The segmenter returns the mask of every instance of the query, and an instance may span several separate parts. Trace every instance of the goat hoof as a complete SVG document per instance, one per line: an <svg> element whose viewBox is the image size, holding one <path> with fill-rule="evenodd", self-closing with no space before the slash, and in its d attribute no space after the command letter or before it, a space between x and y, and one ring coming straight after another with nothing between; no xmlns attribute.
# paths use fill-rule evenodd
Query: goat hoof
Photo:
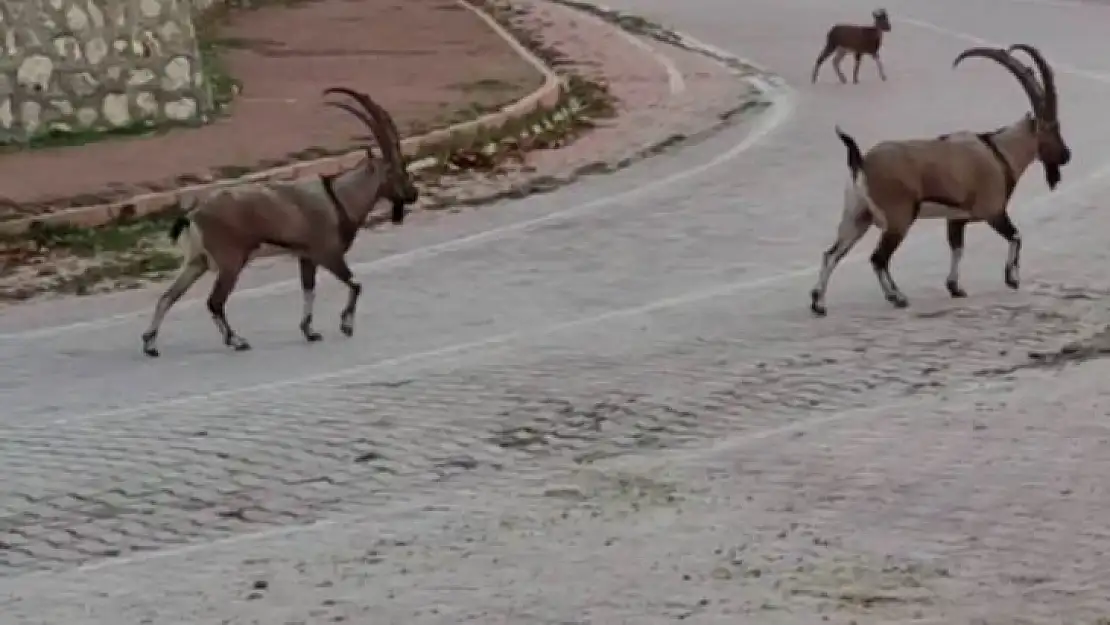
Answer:
<svg viewBox="0 0 1110 625"><path fill-rule="evenodd" d="M322 336L320 333L312 331L307 331L304 333L305 339L309 342L317 342L322 340Z"/></svg>
<svg viewBox="0 0 1110 625"><path fill-rule="evenodd" d="M247 351L251 349L251 347L248 342L240 337L235 336L228 339L227 345L231 347L238 352Z"/></svg>
<svg viewBox="0 0 1110 625"><path fill-rule="evenodd" d="M144 354L151 357L157 357L160 355L158 350L154 344L155 333L151 332L147 332L142 334L143 350Z"/></svg>
<svg viewBox="0 0 1110 625"><path fill-rule="evenodd" d="M811 304L810 308L813 314L817 316L822 317L827 314L827 309L821 300L819 292L815 289L811 293Z"/></svg>
<svg viewBox="0 0 1110 625"><path fill-rule="evenodd" d="M952 298L965 298L967 294L957 283L953 282L947 282L946 287Z"/></svg>
<svg viewBox="0 0 1110 625"><path fill-rule="evenodd" d="M1005 284L1010 288L1016 290L1019 288L1019 280L1015 277L1011 275L1007 275L1005 279Z"/></svg>
<svg viewBox="0 0 1110 625"><path fill-rule="evenodd" d="M349 337L353 336L354 330L353 325L345 324L340 326L340 330L345 336Z"/></svg>
<svg viewBox="0 0 1110 625"><path fill-rule="evenodd" d="M896 308L902 309L908 307L909 301L904 295L896 294L888 297L888 301Z"/></svg>

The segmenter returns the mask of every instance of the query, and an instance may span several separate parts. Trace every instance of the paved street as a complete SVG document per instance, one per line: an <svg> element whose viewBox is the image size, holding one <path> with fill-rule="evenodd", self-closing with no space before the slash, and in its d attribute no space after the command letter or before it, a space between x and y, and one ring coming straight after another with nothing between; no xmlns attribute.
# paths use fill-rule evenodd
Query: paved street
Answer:
<svg viewBox="0 0 1110 625"><path fill-rule="evenodd" d="M3 413L0 426L0 614L4 624L239 623L784 623L1089 623L1110 616L1110 583L1104 573L1110 538L1106 363L1061 368L1032 367L1028 352L1051 349L1110 324L1106 197L1110 182L1110 66L1103 27L1110 8L1094 3L973 0L886 3L894 25L882 51L889 82L865 59L859 85L841 86L828 66L814 86L808 77L829 23L869 19L867 2L622 0L619 4L770 68L792 86L767 112L700 144L551 194L415 223L361 240L354 256L366 289L353 339L337 333L343 288L324 280L316 310L323 343L304 345L296 326L300 310L293 264L272 262L251 271L228 306L230 321L256 348L242 355L225 351L201 303L208 279L166 320L159 361L142 357L139 339L156 291L27 306L0 317ZM953 57L968 45L1021 42L1037 44L1057 68L1063 131L1075 155L1057 192L1049 194L1036 163L1019 185L1012 214L1025 239L1020 292L1002 284L1005 243L986 227L970 228L962 275L970 298L954 303L943 289L949 256L941 223L918 223L891 266L911 308L891 310L865 261L876 235L867 236L831 280L828 318L812 319L807 307L816 264L835 233L846 174L844 151L831 130L837 122L866 148L881 138L996 128L1029 108L1013 77L983 58L950 69Z"/></svg>

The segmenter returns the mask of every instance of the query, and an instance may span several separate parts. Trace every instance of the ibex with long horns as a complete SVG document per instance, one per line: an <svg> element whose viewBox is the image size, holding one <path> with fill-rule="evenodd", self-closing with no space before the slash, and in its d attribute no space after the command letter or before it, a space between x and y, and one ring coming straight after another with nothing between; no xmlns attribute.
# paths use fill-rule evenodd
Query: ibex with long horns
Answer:
<svg viewBox="0 0 1110 625"><path fill-rule="evenodd" d="M356 167L334 175L325 175L294 181L265 181L216 190L199 200L171 226L170 236L184 251L184 263L176 278L158 301L150 326L142 336L144 352L151 357L160 355L155 343L163 319L175 302L209 269L218 274L206 305L226 345L240 351L249 349L249 343L230 328L224 307L244 267L260 247L266 244L298 258L304 306L299 328L310 343L322 339L312 326L317 267L323 267L349 288L348 300L340 316L340 329L345 335L352 336L357 301L362 289L344 258L365 219L381 199L391 203L390 221L399 225L405 218L405 205L414 203L419 197L402 156L399 133L390 115L367 95L341 86L325 89L324 94L344 94L360 107L343 102L325 102L348 112L366 125L383 155L378 160L367 144L365 157Z"/></svg>
<svg viewBox="0 0 1110 625"><path fill-rule="evenodd" d="M1071 152L1060 131L1054 73L1037 48L1027 44L1015 44L1007 50L981 47L968 48L956 57L953 68L966 58L978 56L994 60L1014 74L1029 98L1032 110L1013 123L990 132L961 131L932 139L889 140L880 142L863 155L854 139L837 128L836 132L847 148L847 162L851 175L846 190L844 209L835 243L824 254L819 278L811 293L811 311L820 316L826 315L825 294L830 276L837 265L874 223L883 231L870 260L886 299L898 308L908 306L908 300L896 286L889 272L890 259L917 218L944 218L948 220L947 238L951 251L951 263L946 285L952 297L966 297L958 276L967 223L984 221L1010 244L1003 277L1010 288L1018 289L1021 237L1007 213L1007 205L1019 179L1035 158L1041 161L1051 190L1061 181L1060 169L1071 160ZM1040 73L1041 84L1037 84L1033 71L1012 56L1014 49L1029 54Z"/></svg>

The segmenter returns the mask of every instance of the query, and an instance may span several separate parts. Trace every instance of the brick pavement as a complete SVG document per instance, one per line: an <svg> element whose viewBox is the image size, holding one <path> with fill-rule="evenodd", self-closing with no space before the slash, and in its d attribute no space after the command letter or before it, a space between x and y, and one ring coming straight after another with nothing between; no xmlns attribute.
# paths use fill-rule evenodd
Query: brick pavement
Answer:
<svg viewBox="0 0 1110 625"><path fill-rule="evenodd" d="M1110 539L1088 520L1104 516L1101 452L1110 440L1102 423L1104 365L1089 365L1066 377L1050 372L1011 373L998 366L1024 361L1021 346L1074 327L1069 320L1046 324L1040 311L970 311L946 327L951 343L899 360L908 351L901 332L870 333L847 322L808 331L792 322L755 340L733 336L734 298L707 305L650 315L656 338L649 346L636 341L637 325L616 322L566 336L373 376L362 372L257 398L252 394L104 418L36 456L32 426L6 429L5 473L26 487L32 477L42 487L5 514L26 524L5 535L9 572L96 562L108 549L145 551L352 513L357 520L340 534L331 529L280 557L263 540L220 548L240 565L220 571L220 588L198 584L210 563L180 567L155 559L122 570L158 570L178 605L161 615L138 588L123 594L157 624L190 615L207 624L248 594L251 578L271 579L271 593L233 610L251 616L370 618L370 611L389 622L456 622L461 613L490 622L557 622L585 614L604 623L649 613L661 622L684 615L777 618L817 612L840 624L859 618L922 622L982 613L993 620L1025 609L999 583L1025 585L1059 610L1053 592L1072 597L1067 614L1096 616L1107 595L1096 554ZM63 597L37 598L34 579L0 580L0 589L21 598L1 605L24 623L71 622L70 591L95 620L119 614L119 598L88 599L87 593L119 574L108 570L49 582ZM894 404L822 427L805 425L827 414ZM743 440L794 424L799 431L773 437L773 446ZM1067 569L1037 566L1049 554L1076 559ZM901 329L918 336L937 319L919 316ZM525 578L549 590L525 603ZM838 382L844 370L856 371L858 385ZM36 466L33 477L13 472L22 462ZM66 465L48 473L48 458L66 458ZM989 390L964 397L970 381ZM1006 334L976 340L1001 325ZM645 588L672 588L656 599ZM170 443L152 454L151 439ZM1010 522L996 516L1005 504Z"/></svg>
<svg viewBox="0 0 1110 625"><path fill-rule="evenodd" d="M795 318L771 319L758 307L737 314L733 298L651 315L656 337L650 344L637 345L639 329L619 320L551 339L525 340L506 352L462 356L463 362L418 363L385 371L357 370L323 381L287 385L261 395L251 392L127 410L69 424L63 437L50 420L1 426L0 472L9 476L0 536L0 571L9 576L40 568L62 568L114 555L224 537L256 527L311 521L377 501L432 488L455 474L527 473L551 464L591 463L606 457L688 445L772 427L813 415L934 394L971 381L1007 376L1029 351L1074 331L1095 303L1035 285L1029 302L957 308L943 314L912 314L897 326L875 331L888 315L855 316L812 325ZM761 336L736 338L735 329L759 321ZM940 325L944 335L918 338ZM694 339L683 327L701 327ZM843 380L844 370L854 371L854 381Z"/></svg>

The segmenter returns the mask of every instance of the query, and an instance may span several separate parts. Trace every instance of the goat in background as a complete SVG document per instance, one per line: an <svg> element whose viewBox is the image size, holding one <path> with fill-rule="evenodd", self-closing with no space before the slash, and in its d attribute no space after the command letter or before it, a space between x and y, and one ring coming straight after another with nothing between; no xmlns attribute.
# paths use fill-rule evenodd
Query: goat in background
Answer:
<svg viewBox="0 0 1110 625"><path fill-rule="evenodd" d="M961 131L931 139L888 140L877 143L863 155L854 139L836 127L837 134L846 147L850 177L845 192L845 203L836 241L824 254L819 278L811 293L811 311L818 316L826 315L825 296L828 280L837 265L874 223L883 231L870 261L886 299L896 307L906 307L909 301L896 286L889 272L890 259L917 218L947 218L947 237L951 252L951 264L945 287L954 299L967 296L959 282L959 268L967 223L983 221L1010 243L1003 278L1008 287L1018 289L1021 236L1005 211L1018 181L1035 158L1042 163L1049 188L1054 190L1061 179L1060 169L1071 161L1071 152L1060 131L1054 73L1039 51L1029 44L1015 44L1006 49L975 47L959 53L952 66L974 56L992 59L1014 74L1029 99L1032 110L1013 123L990 132ZM1019 49L1030 56L1040 73L1040 85L1031 69L1010 54Z"/></svg>
<svg viewBox="0 0 1110 625"><path fill-rule="evenodd" d="M820 67L830 55L834 55L832 65L842 85L847 81L839 65L848 53L854 54L853 83L859 83L859 73L862 56L866 54L875 60L881 80L886 81L886 77L879 52L882 42L882 33L891 31L891 26L886 10L881 7L872 12L874 24L869 26L848 24L836 24L829 29L826 36L826 44L818 56L813 68L811 83L816 82Z"/></svg>
<svg viewBox="0 0 1110 625"><path fill-rule="evenodd" d="M367 144L365 158L353 168L340 173L290 181L265 181L218 189L196 201L188 211L174 222L169 235L184 252L184 262L177 276L158 301L148 330L142 336L144 354L153 357L160 355L155 342L165 315L184 293L209 269L218 274L206 304L225 344L239 351L250 349L250 344L232 329L225 315L225 304L253 253L266 244L298 258L304 305L299 328L308 342L315 342L323 337L312 328L317 267L323 267L349 288L348 300L340 315L340 330L347 336L353 335L356 305L362 289L344 258L361 226L380 199L391 202L391 222L401 225L405 216L405 205L417 202L418 193L407 170L401 151L399 133L389 113L365 94L343 87L330 87L323 94L338 93L349 97L362 108L343 102L325 102L349 112L367 127L383 155L377 159Z"/></svg>

